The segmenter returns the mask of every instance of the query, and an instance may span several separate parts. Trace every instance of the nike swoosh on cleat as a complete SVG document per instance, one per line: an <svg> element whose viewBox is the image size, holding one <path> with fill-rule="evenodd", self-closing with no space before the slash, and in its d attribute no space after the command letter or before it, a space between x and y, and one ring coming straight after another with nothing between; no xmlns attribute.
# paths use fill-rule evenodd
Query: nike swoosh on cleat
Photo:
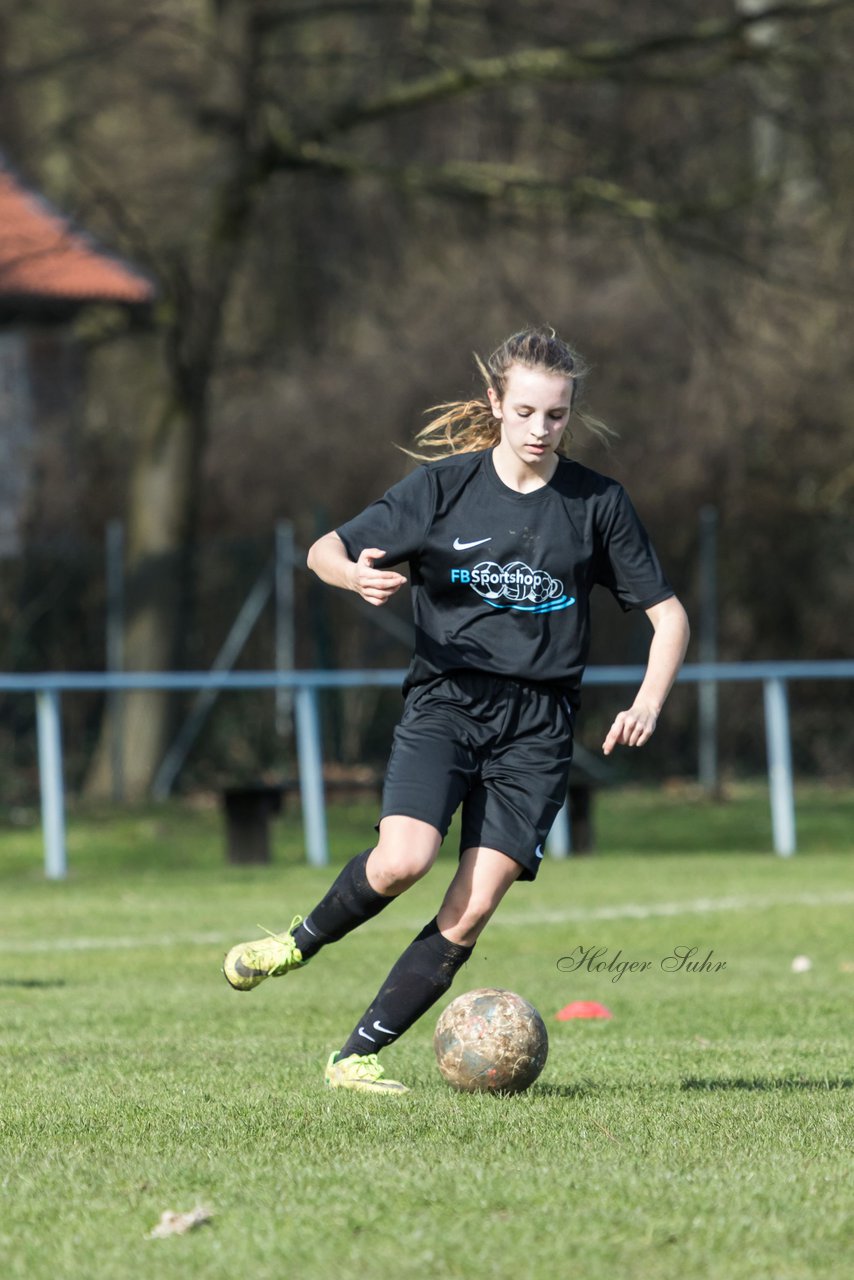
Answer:
<svg viewBox="0 0 854 1280"><path fill-rule="evenodd" d="M460 541L459 537L455 538L453 545L454 550L464 550L479 546L493 539L490 536L482 539L466 542Z"/></svg>

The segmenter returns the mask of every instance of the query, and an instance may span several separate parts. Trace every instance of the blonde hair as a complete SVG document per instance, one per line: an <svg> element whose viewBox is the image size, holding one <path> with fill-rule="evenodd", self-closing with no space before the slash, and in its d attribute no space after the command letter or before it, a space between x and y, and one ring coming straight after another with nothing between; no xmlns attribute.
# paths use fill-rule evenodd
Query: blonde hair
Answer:
<svg viewBox="0 0 854 1280"><path fill-rule="evenodd" d="M403 450L410 456L423 461L494 447L500 441L501 421L494 416L488 396L488 389L492 389L499 401L503 401L510 369L517 365L566 377L572 385L570 406L577 404L587 370L582 357L557 335L553 328L530 328L513 335L500 345L485 362L475 353L474 359L484 382L484 396L478 399L436 405L426 412L440 414L416 433L415 442L419 451ZM603 423L583 412L578 415L587 427L605 443L616 434ZM556 451L565 454L564 441L571 433L565 432Z"/></svg>

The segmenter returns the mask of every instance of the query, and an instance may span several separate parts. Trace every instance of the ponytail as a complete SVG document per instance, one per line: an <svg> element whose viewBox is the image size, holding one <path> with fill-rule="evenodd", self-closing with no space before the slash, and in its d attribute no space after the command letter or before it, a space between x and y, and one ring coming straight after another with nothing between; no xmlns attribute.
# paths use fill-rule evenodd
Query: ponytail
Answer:
<svg viewBox="0 0 854 1280"><path fill-rule="evenodd" d="M485 393L490 387L501 402L504 398L508 372L515 364L565 377L572 382L571 405L577 402L586 371L582 358L550 328L534 328L510 336L485 362L475 353L474 358L484 383ZM403 449L408 455L421 461L432 461L444 457L491 448L499 443L502 423L494 414L488 397L486 393L482 398L437 405L426 412L439 414L415 434L416 450ZM589 430L606 443L616 433L596 419L581 412L580 417ZM566 431L557 451L565 454L564 443L573 437Z"/></svg>

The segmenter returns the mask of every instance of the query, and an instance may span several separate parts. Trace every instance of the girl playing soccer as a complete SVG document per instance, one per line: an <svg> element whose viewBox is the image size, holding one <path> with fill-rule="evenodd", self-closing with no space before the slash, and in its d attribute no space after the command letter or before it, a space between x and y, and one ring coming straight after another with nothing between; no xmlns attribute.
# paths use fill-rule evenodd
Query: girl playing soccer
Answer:
<svg viewBox="0 0 854 1280"><path fill-rule="evenodd" d="M580 684L589 649L589 597L597 583L610 589L624 610L643 609L654 627L645 676L631 707L618 713L602 745L606 756L619 744L635 748L647 742L686 653L688 620L621 485L567 458L561 447L580 379L579 358L550 330L529 330L510 337L480 369L485 381L484 399L450 406L416 437L434 456L352 520L320 538L310 549L307 565L324 581L382 607L408 580L393 567L408 561L417 642L404 687L405 705L388 760L377 845L353 857L308 917L296 917L286 933L232 947L223 963L226 979L239 991L302 966L320 950L376 915L431 869L454 812L463 805L460 861L438 912L404 951L341 1049L329 1057L324 1077L330 1087L387 1093L405 1093L405 1085L386 1076L377 1054L397 1039L446 992L511 883L536 877L548 832L566 796Z"/></svg>

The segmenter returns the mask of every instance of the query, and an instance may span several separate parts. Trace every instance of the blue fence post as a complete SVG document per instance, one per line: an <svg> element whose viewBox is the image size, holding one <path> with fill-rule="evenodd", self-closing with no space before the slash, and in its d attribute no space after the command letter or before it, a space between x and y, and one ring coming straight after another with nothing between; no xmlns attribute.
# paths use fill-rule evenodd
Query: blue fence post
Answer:
<svg viewBox="0 0 854 1280"><path fill-rule="evenodd" d="M51 879L64 879L67 874L67 865L64 812L64 795L59 692L51 689L36 692L37 727L42 820L45 856L45 875Z"/></svg>
<svg viewBox="0 0 854 1280"><path fill-rule="evenodd" d="M557 859L564 859L568 857L571 851L571 828L569 814L569 803L567 799L556 817L546 842L546 851L550 857Z"/></svg>
<svg viewBox="0 0 854 1280"><path fill-rule="evenodd" d="M191 672L114 672L0 673L0 692L36 694L42 815L47 876L59 879L67 874L59 696L63 692L130 690L134 689L253 690L286 687L295 689L301 796L304 813L307 861L320 867L328 863L318 689L400 685L406 673L398 669L342 672L227 671ZM787 688L790 680L854 679L854 660L686 664L679 673L678 682L714 681L763 682L769 781L775 853L785 856L795 853L796 829ZM584 678L585 686L639 685L645 673L642 666L589 667ZM566 815L558 815L546 851L560 858L566 832L566 846L571 846L571 834L563 825Z"/></svg>
<svg viewBox="0 0 854 1280"><path fill-rule="evenodd" d="M313 686L300 686L295 691L295 714L300 791L303 813L307 861L314 866L326 866L329 860L328 853L322 763L322 748L317 688Z"/></svg>
<svg viewBox="0 0 854 1280"><path fill-rule="evenodd" d="M774 851L780 856L792 856L796 848L795 813L789 717L786 682L779 676L763 681L768 765Z"/></svg>

